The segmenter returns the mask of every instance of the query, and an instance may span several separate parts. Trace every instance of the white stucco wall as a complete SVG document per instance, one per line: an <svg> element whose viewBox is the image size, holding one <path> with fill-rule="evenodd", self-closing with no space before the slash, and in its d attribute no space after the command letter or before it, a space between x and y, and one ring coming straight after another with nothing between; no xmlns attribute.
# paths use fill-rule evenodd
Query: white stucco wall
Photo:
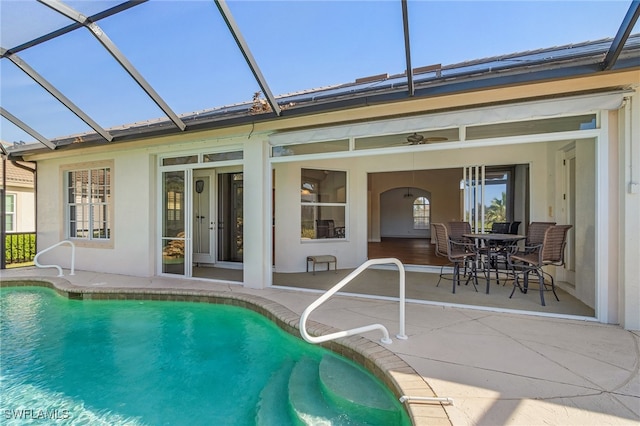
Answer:
<svg viewBox="0 0 640 426"><path fill-rule="evenodd" d="M153 245L155 233L155 208L151 210L155 200L155 178L151 166L152 160L147 152L140 150L71 157L40 162L38 172L38 200L40 212L38 219L38 252L64 239L64 216L63 183L61 167L73 166L79 168L89 167L93 161L113 160L112 180L113 220L113 247L105 247L98 244L86 244L78 243L76 250L76 268L102 272L120 273L136 276L149 276L153 274ZM40 262L44 264L52 263L61 265L67 269L70 265L70 248L64 245L42 255Z"/></svg>

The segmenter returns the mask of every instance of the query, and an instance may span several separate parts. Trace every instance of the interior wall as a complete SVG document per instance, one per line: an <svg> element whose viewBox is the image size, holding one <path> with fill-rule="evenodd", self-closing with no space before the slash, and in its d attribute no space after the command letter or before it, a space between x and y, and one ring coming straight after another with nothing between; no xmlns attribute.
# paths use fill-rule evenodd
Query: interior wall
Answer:
<svg viewBox="0 0 640 426"><path fill-rule="evenodd" d="M413 204L418 197L423 197L430 201L431 196L429 192L415 187L389 189L380 195L381 219L381 237L394 238L429 238L431 233L429 229L414 229Z"/></svg>
<svg viewBox="0 0 640 426"><path fill-rule="evenodd" d="M389 172L379 173L371 173L369 179L370 184L368 189L371 206L368 241L379 242L381 238L380 198L382 194L395 188L415 187L430 193L431 223L454 221L460 220L462 211L459 182L462 177L462 169L458 168L444 169ZM434 233L430 231L430 237Z"/></svg>

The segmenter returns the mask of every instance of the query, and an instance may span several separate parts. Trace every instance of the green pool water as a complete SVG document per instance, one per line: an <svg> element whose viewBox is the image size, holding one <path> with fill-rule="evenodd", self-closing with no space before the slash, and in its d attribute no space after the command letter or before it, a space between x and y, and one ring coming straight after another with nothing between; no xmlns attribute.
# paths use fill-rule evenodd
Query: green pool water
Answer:
<svg viewBox="0 0 640 426"><path fill-rule="evenodd" d="M283 331L266 318L250 310L231 306L181 302L133 301L87 301L69 300L48 289L33 287L14 287L0 289L0 387L1 401L0 424L169 425L274 425L315 424L338 425L367 424L371 425L410 424L406 413L388 389L357 365L342 358L337 360L342 367L348 365L376 387L374 398L382 398L389 408L349 411L348 404L334 403L326 395L346 393L355 380L350 374L326 372L338 358L324 349L307 343ZM323 390L316 375L318 370L326 376L334 376L328 381L334 390ZM336 377L344 376L344 383L336 382Z"/></svg>

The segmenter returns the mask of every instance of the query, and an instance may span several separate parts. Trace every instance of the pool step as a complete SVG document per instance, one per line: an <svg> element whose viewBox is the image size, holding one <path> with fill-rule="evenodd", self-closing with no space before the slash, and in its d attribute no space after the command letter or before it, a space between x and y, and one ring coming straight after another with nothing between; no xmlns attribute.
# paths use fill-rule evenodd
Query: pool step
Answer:
<svg viewBox="0 0 640 426"><path fill-rule="evenodd" d="M287 391L289 379L292 370L295 364L294 360L288 360L282 365L278 371L273 374L268 383L260 393L260 398L257 409L255 421L257 426L270 426L277 425L281 426L294 425L291 415L291 407L287 395Z"/></svg>
<svg viewBox="0 0 640 426"><path fill-rule="evenodd" d="M334 425L341 424L334 420L338 420L339 413L329 406L321 392L318 373L319 369L319 364L315 361L309 358L303 358L294 366L289 379L288 396L295 417L299 424L306 425Z"/></svg>
<svg viewBox="0 0 640 426"><path fill-rule="evenodd" d="M357 366L332 354L327 354L319 361L305 356L297 362L287 360L273 376L261 392L255 419L257 425L276 425L280 426L297 425L319 425L342 426L374 425L387 426L403 424L400 408L391 393L387 392L367 373Z"/></svg>
<svg viewBox="0 0 640 426"><path fill-rule="evenodd" d="M351 419L369 423L372 418L381 424L389 425L398 424L401 420L401 415L394 403L393 396L383 391L374 379L362 369L332 354L325 354L319 365L319 382L325 398L341 411L348 412Z"/></svg>

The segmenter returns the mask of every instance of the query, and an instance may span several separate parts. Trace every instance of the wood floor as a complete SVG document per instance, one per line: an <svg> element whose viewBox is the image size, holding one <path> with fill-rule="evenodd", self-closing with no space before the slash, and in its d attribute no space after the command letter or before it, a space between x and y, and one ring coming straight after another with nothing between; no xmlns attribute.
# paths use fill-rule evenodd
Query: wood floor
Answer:
<svg viewBox="0 0 640 426"><path fill-rule="evenodd" d="M368 259L377 258L393 257L398 259L405 264L420 265L433 265L437 266L449 264L448 258L436 256L435 251L435 245L431 243L431 239L419 238L382 238L382 242L368 242Z"/></svg>

